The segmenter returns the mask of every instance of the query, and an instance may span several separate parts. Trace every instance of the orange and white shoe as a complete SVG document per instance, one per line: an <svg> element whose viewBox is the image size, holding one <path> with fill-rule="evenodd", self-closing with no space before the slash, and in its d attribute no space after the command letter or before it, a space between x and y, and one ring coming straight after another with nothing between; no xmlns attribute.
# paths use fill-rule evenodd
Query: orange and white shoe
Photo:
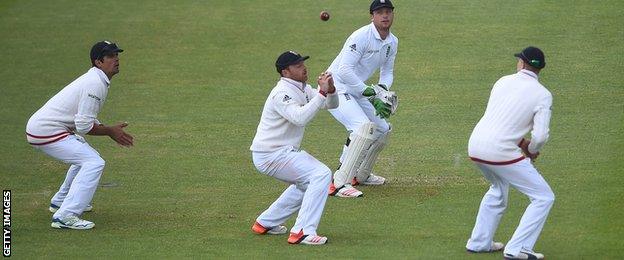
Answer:
<svg viewBox="0 0 624 260"><path fill-rule="evenodd" d="M342 197L349 198L362 197L363 193L355 188L350 184L346 184L339 188L335 188L335 187L332 182L332 184L330 184L330 196ZM333 186L333 190L332 192L332 188Z"/></svg>
<svg viewBox="0 0 624 260"><path fill-rule="evenodd" d="M263 226L256 221L251 228L254 233L261 235L268 234L275 235L279 235L287 233L287 227L280 225L271 228L267 228Z"/></svg>
<svg viewBox="0 0 624 260"><path fill-rule="evenodd" d="M291 232L287 242L290 244L295 244L316 245L322 245L327 243L328 239L329 238L321 236L315 235L304 235L302 230L298 233L293 233Z"/></svg>

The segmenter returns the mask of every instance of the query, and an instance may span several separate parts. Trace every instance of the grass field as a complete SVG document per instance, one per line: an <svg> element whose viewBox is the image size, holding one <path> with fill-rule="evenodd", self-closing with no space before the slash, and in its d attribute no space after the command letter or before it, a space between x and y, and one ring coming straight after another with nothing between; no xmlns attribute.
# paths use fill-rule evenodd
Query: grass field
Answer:
<svg viewBox="0 0 624 260"><path fill-rule="evenodd" d="M485 108L491 85L501 76L515 72L514 53L531 44L544 49L548 63L539 80L553 92L554 100L551 137L536 165L556 193L556 202L535 249L551 259L621 259L624 246L623 204L624 188L624 1L614 0L515 1L457 0L425 1L396 0L394 32L400 39L393 87L402 99L398 114L391 118L395 131L390 144L381 155L375 170L390 179L386 186L362 188L367 197L352 200L329 198L318 232L331 240L325 247L288 246L284 236L255 236L249 230L253 221L287 186L255 172L249 149L266 96L278 78L273 63L282 50L293 49L312 57L307 63L310 75L316 75L327 68L350 33L369 22L368 0L276 1L64 1L0 0L0 119L0 187L13 190L12 254L16 258L238 258L501 259L501 254L467 255L464 247L473 226L478 204L488 186L466 155L467 139ZM121 54L121 73L113 78L108 98L99 119L106 123L129 121L128 131L135 136L135 147L125 150L107 138L87 138L108 162L94 201L95 210L83 216L98 225L91 231L53 230L50 226L49 200L60 184L68 167L29 147L23 134L28 118L55 93L89 68L88 51L95 40L113 39L126 51ZM303 148L334 169L346 134L344 128L324 111L307 128ZM528 201L514 190L496 238L504 243L510 238ZM319 21L318 13L326 8L333 16L328 22Z"/></svg>

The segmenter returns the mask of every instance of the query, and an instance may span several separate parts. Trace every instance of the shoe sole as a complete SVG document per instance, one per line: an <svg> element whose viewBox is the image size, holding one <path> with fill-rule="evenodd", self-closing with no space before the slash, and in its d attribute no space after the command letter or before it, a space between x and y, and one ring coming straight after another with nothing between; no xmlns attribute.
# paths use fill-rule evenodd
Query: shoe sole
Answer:
<svg viewBox="0 0 624 260"><path fill-rule="evenodd" d="M92 225L82 226L70 226L57 222L52 222L51 225L52 228L63 229L67 229L82 230L86 230L91 229L95 226L94 222Z"/></svg>
<svg viewBox="0 0 624 260"><path fill-rule="evenodd" d="M377 186L385 184L385 180L384 182L365 182L360 185L373 186Z"/></svg>
<svg viewBox="0 0 624 260"><path fill-rule="evenodd" d="M49 211L52 213L56 213L57 210L58 212L58 208L49 207ZM83 211L83 213L86 212L92 212L93 208L91 207L92 208L88 208Z"/></svg>
<svg viewBox="0 0 624 260"><path fill-rule="evenodd" d="M344 198L354 198L363 197L364 195L365 194L361 194L357 196L344 195L339 193L337 193L334 195L333 196Z"/></svg>

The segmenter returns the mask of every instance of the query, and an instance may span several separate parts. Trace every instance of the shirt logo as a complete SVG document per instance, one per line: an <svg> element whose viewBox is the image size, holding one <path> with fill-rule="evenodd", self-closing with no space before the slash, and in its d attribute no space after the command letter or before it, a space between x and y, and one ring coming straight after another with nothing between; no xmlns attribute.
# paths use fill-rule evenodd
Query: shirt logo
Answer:
<svg viewBox="0 0 624 260"><path fill-rule="evenodd" d="M92 98L98 101L100 101L102 100L98 97L92 94L88 94L88 97Z"/></svg>
<svg viewBox="0 0 624 260"><path fill-rule="evenodd" d="M282 102L287 102L291 100L292 98L287 95L285 95Z"/></svg>
<svg viewBox="0 0 624 260"><path fill-rule="evenodd" d="M356 44L351 45L349 46L351 50L352 51L356 51Z"/></svg>

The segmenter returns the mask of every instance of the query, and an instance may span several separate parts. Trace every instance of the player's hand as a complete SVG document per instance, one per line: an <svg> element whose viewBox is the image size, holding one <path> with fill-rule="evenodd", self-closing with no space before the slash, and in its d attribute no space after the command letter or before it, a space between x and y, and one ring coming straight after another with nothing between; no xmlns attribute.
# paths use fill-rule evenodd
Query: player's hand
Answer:
<svg viewBox="0 0 624 260"><path fill-rule="evenodd" d="M327 93L333 93L335 92L335 88L333 80L333 78L330 72L323 72L318 78L317 82L321 91Z"/></svg>
<svg viewBox="0 0 624 260"><path fill-rule="evenodd" d="M108 133L109 137L119 144L126 147L133 146L133 137L129 134L127 133L122 129L128 126L128 123L125 122L117 125L111 126L110 125Z"/></svg>
<svg viewBox="0 0 624 260"><path fill-rule="evenodd" d="M539 152L533 154L529 152L528 147L530 143L530 140L524 139L523 139L519 145L519 146L525 155L526 157L530 158L532 162L536 160L539 155Z"/></svg>
<svg viewBox="0 0 624 260"><path fill-rule="evenodd" d="M375 97L372 101L373 107L375 108L376 114L377 115L382 119L389 118L391 114L391 105L386 103L380 99Z"/></svg>
<svg viewBox="0 0 624 260"><path fill-rule="evenodd" d="M383 91L387 91L388 89L385 85L381 84L374 85L374 84L370 86L367 86L362 93L363 96L367 97L371 97L375 96L379 93Z"/></svg>

